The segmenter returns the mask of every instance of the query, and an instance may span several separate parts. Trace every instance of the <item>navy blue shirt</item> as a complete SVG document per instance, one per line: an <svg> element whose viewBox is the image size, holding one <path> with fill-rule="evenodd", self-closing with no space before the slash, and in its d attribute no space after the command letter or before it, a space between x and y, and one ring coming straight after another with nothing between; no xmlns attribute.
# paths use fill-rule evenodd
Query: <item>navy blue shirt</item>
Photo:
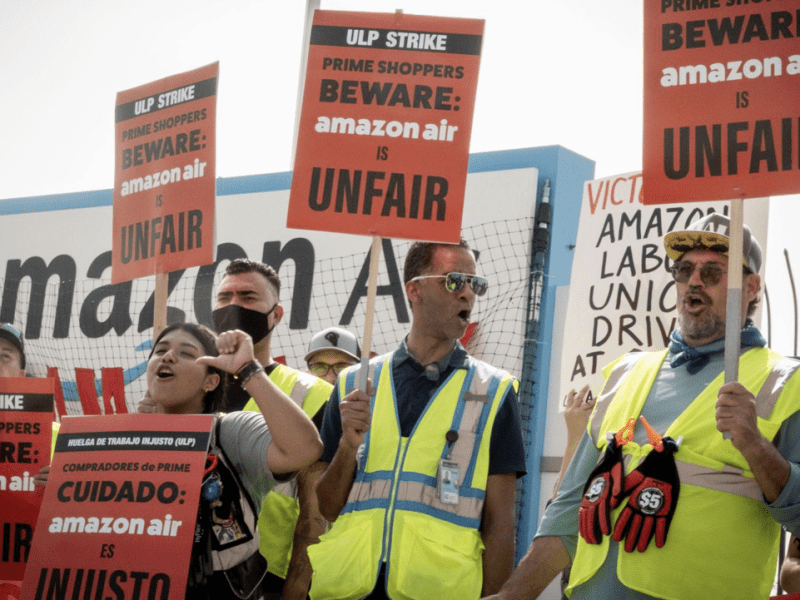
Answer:
<svg viewBox="0 0 800 600"><path fill-rule="evenodd" d="M468 354L458 342L452 352L436 364L425 367L410 355L404 340L394 354L392 362L392 374L394 379L401 436L408 437L431 398L454 370L468 368ZM524 444L521 432L516 390L509 386L498 410L491 433L489 475L515 472L519 478L526 473ZM337 450L342 433L339 405L339 386L335 384L330 400L326 406L321 433L324 449L321 461L331 462Z"/></svg>

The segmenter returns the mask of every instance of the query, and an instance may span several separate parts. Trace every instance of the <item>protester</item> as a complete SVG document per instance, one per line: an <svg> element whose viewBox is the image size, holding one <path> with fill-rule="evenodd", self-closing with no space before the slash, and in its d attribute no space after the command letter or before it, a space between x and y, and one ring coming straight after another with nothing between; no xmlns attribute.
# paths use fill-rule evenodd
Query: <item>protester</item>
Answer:
<svg viewBox="0 0 800 600"><path fill-rule="evenodd" d="M370 395L356 388L360 366L343 371L327 406L322 431L326 451L321 460L328 464L317 487L322 514L335 524L309 552L314 572L310 596L314 599L355 598L473 599L498 589L513 568L516 477L525 472L524 451L517 409L517 381L508 374L469 356L459 342L467 329L476 297L485 294L488 283L476 274L475 257L465 242L457 245L413 243L405 262L404 282L413 317L411 331L396 351L373 359L369 364Z"/></svg>
<svg viewBox="0 0 800 600"><path fill-rule="evenodd" d="M678 326L667 350L626 354L603 370L606 380L587 430L566 473L555 501L547 508L528 553L495 599L535 598L573 558L568 592L572 600L587 598L716 598L739 599L768 598L774 581L780 524L797 531L800 521L800 417L797 412L800 377L795 376L799 363L773 353L749 317L756 308L760 286L761 249L747 227L743 230L744 268L741 315L729 315L741 324L741 353L738 382L723 384L729 237L729 218L714 213L694 223L688 230L669 233L664 238L677 293Z"/></svg>
<svg viewBox="0 0 800 600"><path fill-rule="evenodd" d="M333 385L341 371L359 362L361 358L360 348L357 339L350 331L337 327L331 327L321 331L314 335L309 344L307 353L304 359L311 374L327 381Z"/></svg>
<svg viewBox="0 0 800 600"><path fill-rule="evenodd" d="M11 323L0 323L0 378L8 378L24 377L26 361L24 350L23 333ZM20 594L21 581L0 580L0 592L13 595L18 598ZM41 468L34 477L34 484L41 486L45 484L50 470L49 465ZM57 424L54 423L53 440L57 431Z"/></svg>
<svg viewBox="0 0 800 600"><path fill-rule="evenodd" d="M326 530L328 523L321 515L314 489L322 469L322 463L317 462L302 471L295 480L277 485L265 502L261 524L262 554L271 555L268 585L271 592L267 600L302 600L307 598L312 572L307 553L308 546L317 543L321 534ZM360 354L355 336L343 329L332 327L317 333L311 340L305 360L310 373L320 381L311 384L311 394L324 390L324 402L330 394L330 387L320 385L323 379L333 385L341 369L356 363ZM324 404L315 414L310 414L317 428L321 427ZM306 407L319 406L318 396L304 405ZM286 379L278 378L275 382L279 384Z"/></svg>
<svg viewBox="0 0 800 600"><path fill-rule="evenodd" d="M222 485L223 496L213 499L202 493L199 519L204 515L214 523L225 522L224 527L211 528L211 521L202 529L207 536L216 535L220 549L211 551L211 544L195 543L193 548L206 547L212 554L245 556L232 570L210 572L203 565L214 565L213 557L193 553L186 598L217 598L265 598L263 579L266 573L266 562L258 551L258 537L254 536L247 543L248 533L253 533L256 517L245 507L260 506L279 476L293 473L316 461L322 449L318 434L307 415L267 377L263 367L255 359L251 336L240 330L227 331L218 337L204 325L184 324L169 325L156 338L147 366L148 393L163 414L215 413L222 401L222 376L224 372L236 376L235 384L245 389L260 410L260 415L252 411L236 412L218 416L215 426L216 443L222 450L217 467L205 476L204 484L214 478L231 481L237 478L226 475L226 468L235 470L244 487L233 491L230 486ZM214 520L218 510L225 514L225 519ZM248 496L255 502L240 502L240 496Z"/></svg>
<svg viewBox="0 0 800 600"><path fill-rule="evenodd" d="M323 408L331 392L331 385L323 380L276 362L271 355L271 344L275 327L281 322L284 312L279 300L281 279L273 268L263 263L246 259L235 259L228 264L218 290L212 317L216 331L220 333L233 329L243 330L253 338L255 358L265 366L269 379L317 423L321 422ZM306 599L311 579L311 570L306 550L307 546L316 542L327 525L318 510L314 489L321 467L316 463L300 472L295 480L277 485L265 500L259 519L259 533L261 537L261 552L269 563L268 587L271 599L301 600ZM236 386L230 386L225 398L225 410L259 410L254 402Z"/></svg>

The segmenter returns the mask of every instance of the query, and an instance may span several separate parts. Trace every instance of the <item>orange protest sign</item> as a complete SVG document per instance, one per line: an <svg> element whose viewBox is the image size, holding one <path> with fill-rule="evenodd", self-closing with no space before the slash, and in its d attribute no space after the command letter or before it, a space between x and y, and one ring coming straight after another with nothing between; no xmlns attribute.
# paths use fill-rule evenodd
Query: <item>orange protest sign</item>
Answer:
<svg viewBox="0 0 800 600"><path fill-rule="evenodd" d="M112 283L118 283L140 277L211 263L214 255L216 100L219 66L215 63L196 70L173 76L117 94L115 117L116 161L113 200L113 222Z"/></svg>
<svg viewBox="0 0 800 600"><path fill-rule="evenodd" d="M22 599L56 598L101 598L109 594L129 598L183 598L186 587L201 485L214 415L141 415L127 415L65 417L60 429L22 590Z"/></svg>
<svg viewBox="0 0 800 600"><path fill-rule="evenodd" d="M756 197L794 193L800 190L800 54L797 47L800 34L800 0L773 2L647 0L644 4L644 97L643 196L645 204Z"/></svg>
<svg viewBox="0 0 800 600"><path fill-rule="evenodd" d="M29 555L33 536L43 494L43 487L33 485L33 478L41 468L50 464L54 397L54 381L49 378L0 378L0 505L4 509L0 521L0 580L22 580Z"/></svg>
<svg viewBox="0 0 800 600"><path fill-rule="evenodd" d="M470 138L484 24L482 20L316 10L313 23L287 222L288 227L357 234L448 242L459 242Z"/></svg>

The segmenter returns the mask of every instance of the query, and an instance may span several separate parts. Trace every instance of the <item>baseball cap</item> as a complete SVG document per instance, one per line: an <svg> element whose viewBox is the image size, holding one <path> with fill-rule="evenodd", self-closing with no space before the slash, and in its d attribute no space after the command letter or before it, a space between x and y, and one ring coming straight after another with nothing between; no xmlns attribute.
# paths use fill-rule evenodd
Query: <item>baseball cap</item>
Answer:
<svg viewBox="0 0 800 600"><path fill-rule="evenodd" d="M8 340L17 348L21 355L21 368L25 369L25 356L23 339L23 335L20 329L9 323L0 323L0 336Z"/></svg>
<svg viewBox="0 0 800 600"><path fill-rule="evenodd" d="M318 351L333 349L342 352L355 360L360 360L361 354L359 345L355 336L350 332L344 329L336 327L330 327L319 332L313 336L308 347L308 352L304 359L307 363Z"/></svg>
<svg viewBox="0 0 800 600"><path fill-rule="evenodd" d="M729 217L719 213L712 213L689 225L687 230L670 232L664 238L664 246L670 259L674 261L679 260L684 253L696 249L706 249L723 254L727 256L729 251L729 241L730 221ZM760 246L747 225L743 226L743 264L754 273L759 273L762 261L762 252Z"/></svg>

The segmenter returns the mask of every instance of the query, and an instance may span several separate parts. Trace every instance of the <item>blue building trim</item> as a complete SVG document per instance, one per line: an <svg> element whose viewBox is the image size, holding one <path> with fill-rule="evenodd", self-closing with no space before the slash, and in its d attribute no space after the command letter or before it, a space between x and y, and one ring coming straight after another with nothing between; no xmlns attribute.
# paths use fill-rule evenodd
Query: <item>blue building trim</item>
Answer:
<svg viewBox="0 0 800 600"><path fill-rule="evenodd" d="M5 215L108 206L113 205L113 193L111 189L0 200L0 215ZM474 173L535 167L540 169L540 185L543 180L542 175L544 164L540 167L539 162L550 162L560 154L577 157L574 153L559 146L540 147L478 153L470 154L468 172ZM217 178L216 191L218 196L287 190L291 187L292 171L278 173L221 178Z"/></svg>
<svg viewBox="0 0 800 600"><path fill-rule="evenodd" d="M584 182L594 178L595 162L559 146L551 146L493 153L494 169L532 167L538 168L537 203L541 202L545 179L549 180L551 188L552 220L550 227L550 245L547 257L542 295L539 311L539 326L538 347L532 373L523 373L521 377L532 378L533 388L530 410L530 428L526 442L528 476L523 480L522 509L517 527L516 562L522 559L536 531L541 493L551 496L551 490L541 490L541 462L543 454L550 382L551 351L554 329L556 287L570 284L573 251L569 246L575 242L579 219ZM475 168L483 168L482 155L475 155ZM488 159L484 170L490 170Z"/></svg>

